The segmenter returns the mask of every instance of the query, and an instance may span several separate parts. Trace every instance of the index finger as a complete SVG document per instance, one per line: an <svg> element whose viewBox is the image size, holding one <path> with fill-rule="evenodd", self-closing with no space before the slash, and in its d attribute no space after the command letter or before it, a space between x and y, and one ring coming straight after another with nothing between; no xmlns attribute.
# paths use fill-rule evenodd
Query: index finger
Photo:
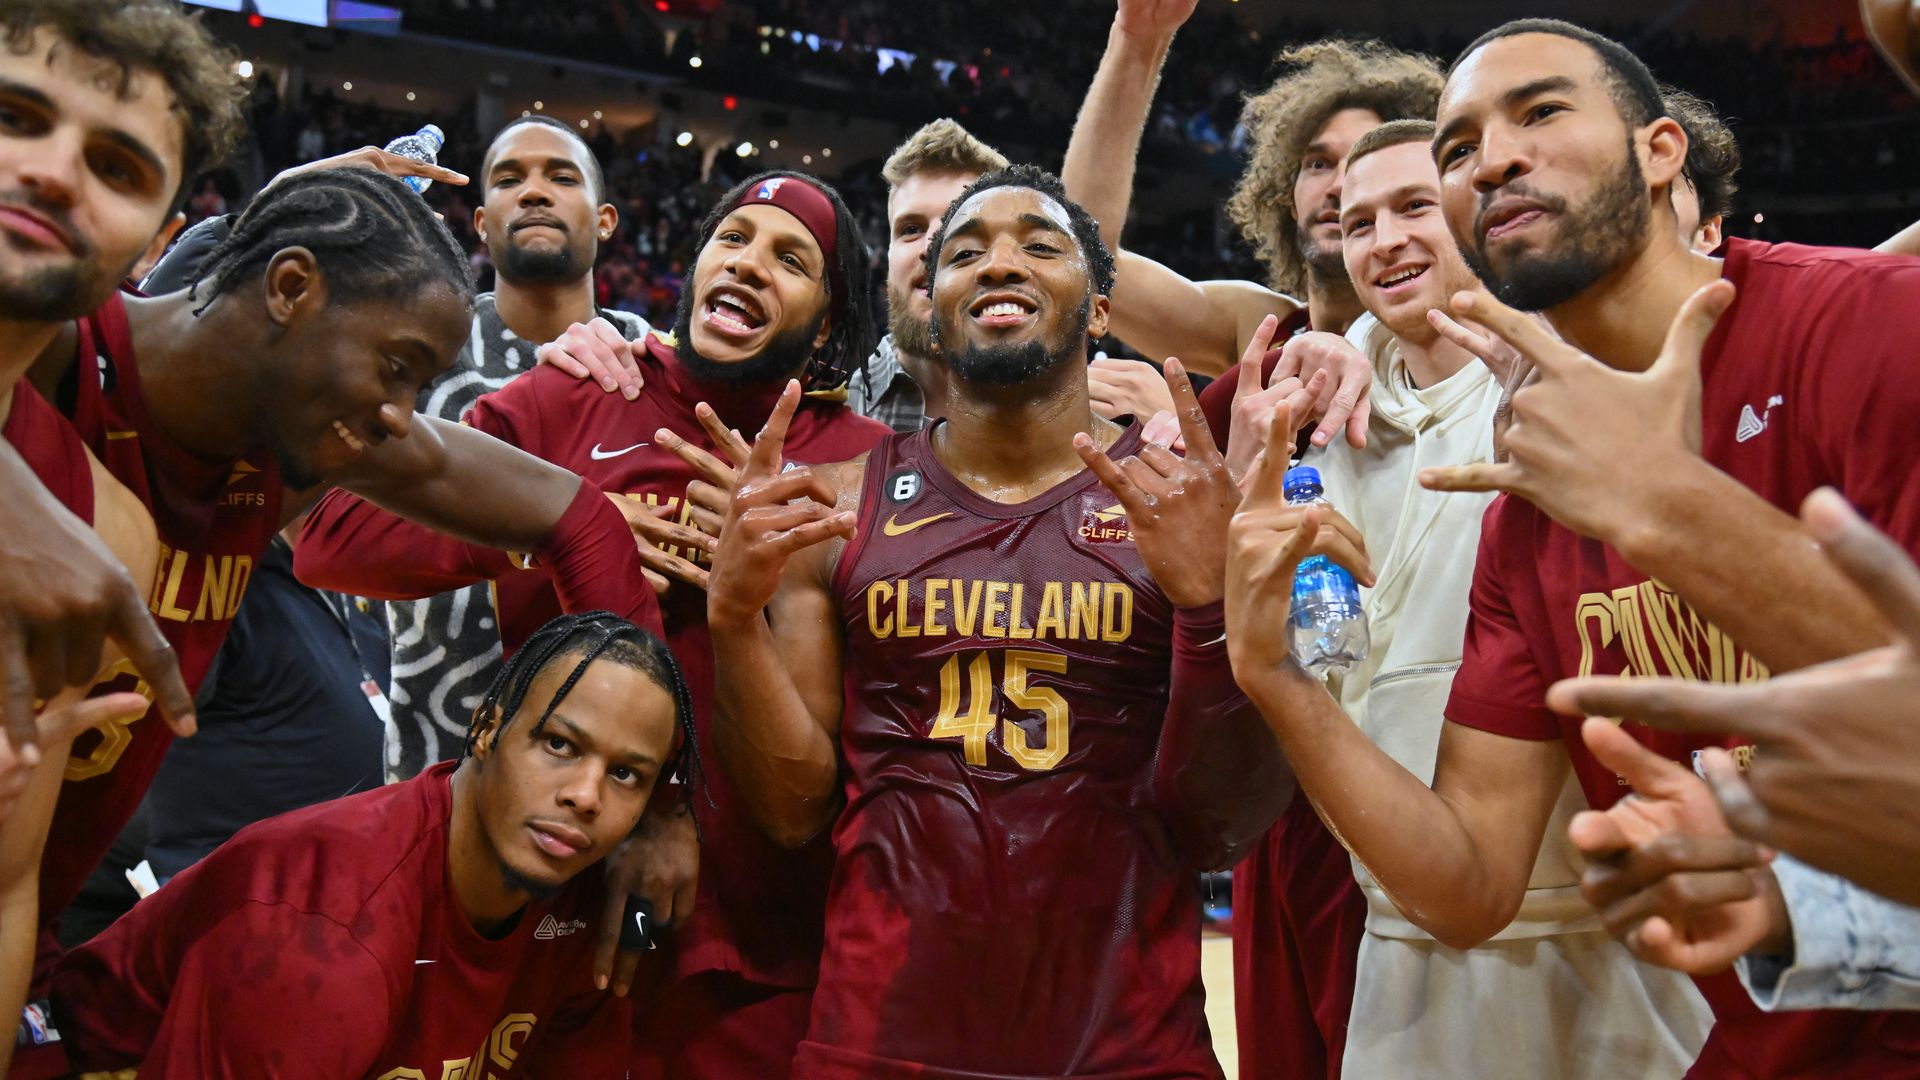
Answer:
<svg viewBox="0 0 1920 1080"><path fill-rule="evenodd" d="M163 717L176 734L185 737L193 735L197 729L195 702L184 682L173 647L161 633L131 585L119 591L109 614L108 637L121 648L138 675L146 682Z"/></svg>
<svg viewBox="0 0 1920 1080"><path fill-rule="evenodd" d="M1074 448L1083 461L1102 483L1131 514L1145 510L1145 496L1131 478L1102 450L1096 447L1088 434L1082 433L1074 435L1073 442Z"/></svg>
<svg viewBox="0 0 1920 1080"><path fill-rule="evenodd" d="M377 149L376 154L377 170L395 177L419 177L458 186L467 184L469 179L466 175L438 165L382 149Z"/></svg>
<svg viewBox="0 0 1920 1080"><path fill-rule="evenodd" d="M32 765L38 762L38 730L35 722L33 682L26 654L26 642L17 624L10 617L0 618L0 711L0 722L4 727L5 735L25 764Z"/></svg>
<svg viewBox="0 0 1920 1080"><path fill-rule="evenodd" d="M1800 515L1825 550L1830 561L1870 597L1879 611L1907 641L1920 645L1920 571L1902 548L1859 515L1836 490L1824 486L1807 496Z"/></svg>
<svg viewBox="0 0 1920 1080"><path fill-rule="evenodd" d="M677 455L703 478L717 487L730 489L738 479L733 468L717 458L707 450L691 443L668 428L660 428L656 432L654 441Z"/></svg>
<svg viewBox="0 0 1920 1080"><path fill-rule="evenodd" d="M1169 357L1164 366L1164 375L1175 406L1174 411L1178 417L1180 430L1187 449L1187 457L1206 465L1223 459L1184 365L1177 358ZM1236 397L1242 391L1237 386Z"/></svg>
<svg viewBox="0 0 1920 1080"><path fill-rule="evenodd" d="M1677 798L1688 784L1703 784L1694 774L1675 762L1652 751L1608 719L1588 718L1581 726L1581 736L1586 746L1600 763L1624 780L1639 795L1657 798Z"/></svg>
<svg viewBox="0 0 1920 1080"><path fill-rule="evenodd" d="M1261 389L1261 367L1280 323L1277 315L1269 314L1262 321L1249 341L1239 363L1238 382L1235 388L1235 399Z"/></svg>
<svg viewBox="0 0 1920 1080"><path fill-rule="evenodd" d="M1276 505L1284 501L1284 477L1291 465L1290 451L1292 438L1292 406L1284 401L1277 404L1270 420L1267 444L1254 463L1246 482L1246 490L1249 500L1257 499Z"/></svg>
<svg viewBox="0 0 1920 1080"><path fill-rule="evenodd" d="M767 421L754 440L742 478L772 476L780 472L786 435L800 398L800 386L797 380L789 380Z"/></svg>
<svg viewBox="0 0 1920 1080"><path fill-rule="evenodd" d="M702 402L696 405L696 416L715 446L733 467L737 468L747 460L751 453L751 447L738 433L724 424L709 404Z"/></svg>
<svg viewBox="0 0 1920 1080"><path fill-rule="evenodd" d="M1475 321L1539 366L1550 367L1562 358L1562 351L1572 348L1564 342L1551 336L1531 317L1512 308L1488 294L1471 291L1462 291L1454 294L1451 303L1451 312Z"/></svg>
<svg viewBox="0 0 1920 1080"><path fill-rule="evenodd" d="M1547 705L1563 714L1596 717L1620 717L1663 729L1697 733L1758 735L1765 726L1761 710L1755 709L1741 686L1717 685L1667 678L1588 677L1559 681L1548 690Z"/></svg>

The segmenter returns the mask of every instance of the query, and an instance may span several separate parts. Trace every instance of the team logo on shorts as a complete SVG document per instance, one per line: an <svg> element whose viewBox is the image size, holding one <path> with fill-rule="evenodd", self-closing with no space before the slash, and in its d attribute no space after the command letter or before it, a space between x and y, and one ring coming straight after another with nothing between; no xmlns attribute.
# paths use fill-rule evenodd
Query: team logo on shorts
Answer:
<svg viewBox="0 0 1920 1080"><path fill-rule="evenodd" d="M891 475L886 482L885 493L887 498L894 503L906 503L912 501L919 493L922 483L922 478L918 472L910 470L901 470Z"/></svg>
<svg viewBox="0 0 1920 1080"><path fill-rule="evenodd" d="M1078 531L1079 536L1088 541L1098 543L1133 542L1133 536L1127 521L1125 508L1118 503L1104 508L1089 505Z"/></svg>

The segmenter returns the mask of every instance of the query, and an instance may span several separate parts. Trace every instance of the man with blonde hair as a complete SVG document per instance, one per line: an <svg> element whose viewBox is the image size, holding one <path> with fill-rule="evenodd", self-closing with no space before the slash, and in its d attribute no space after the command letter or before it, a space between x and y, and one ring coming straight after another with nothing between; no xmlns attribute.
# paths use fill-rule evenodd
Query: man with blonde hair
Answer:
<svg viewBox="0 0 1920 1080"><path fill-rule="evenodd" d="M947 117L922 126L894 151L881 170L889 186L887 272L888 331L865 364L850 376L847 401L856 412L888 424L897 431L916 431L928 416L943 413L944 371L931 363L930 304L922 256L929 233L956 195L983 174L1008 166L1008 159Z"/></svg>

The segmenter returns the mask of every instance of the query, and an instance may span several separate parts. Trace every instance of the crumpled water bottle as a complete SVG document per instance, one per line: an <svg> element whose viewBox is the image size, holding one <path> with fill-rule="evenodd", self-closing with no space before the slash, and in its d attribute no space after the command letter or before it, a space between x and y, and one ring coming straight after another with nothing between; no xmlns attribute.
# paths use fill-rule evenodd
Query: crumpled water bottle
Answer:
<svg viewBox="0 0 1920 1080"><path fill-rule="evenodd" d="M437 155L445 142L444 132L437 125L427 124L414 134L398 137L384 147L387 152L431 164L437 164ZM423 193L432 184L432 180L424 177L404 177L401 181L417 193Z"/></svg>
<svg viewBox="0 0 1920 1080"><path fill-rule="evenodd" d="M1310 555L1296 567L1291 606L1292 652L1297 662L1317 675L1351 666L1366 658L1369 646L1368 624L1356 581L1347 570L1323 555ZM1307 465L1289 469L1283 480L1284 497L1289 505L1326 504L1319 471Z"/></svg>

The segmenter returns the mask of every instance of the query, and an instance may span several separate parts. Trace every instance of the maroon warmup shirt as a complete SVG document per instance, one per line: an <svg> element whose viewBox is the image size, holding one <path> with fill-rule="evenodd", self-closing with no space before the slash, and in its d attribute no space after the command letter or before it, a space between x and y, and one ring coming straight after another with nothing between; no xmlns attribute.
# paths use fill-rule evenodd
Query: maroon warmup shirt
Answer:
<svg viewBox="0 0 1920 1080"><path fill-rule="evenodd" d="M892 437L867 460L857 535L841 555L832 585L846 634L846 709L840 726L847 806L832 834L836 852L826 948L810 1031L794 1073L812 1078L1219 1077L1202 1006L1198 888L1154 797L1153 774L1177 669L1184 705L1235 694L1223 647L1195 651L1192 617L1218 620L1217 606L1179 615L1146 570L1118 502L1088 470L1021 504L999 504L971 492L940 464L930 446L933 429ZM1139 450L1137 427L1109 451L1117 460Z"/></svg>
<svg viewBox="0 0 1920 1080"><path fill-rule="evenodd" d="M1914 364L1913 343L1920 338L1920 259L1735 239L1727 247L1723 274L1740 292L1707 343L1702 359L1704 457L1790 515L1816 486L1833 485L1912 554L1920 555L1920 475L1914 471L1913 417L1920 414L1920 371ZM1580 721L1545 709L1545 690L1557 679L1589 674L1681 677L1728 684L1765 678L1766 669L1670 589L1632 567L1613 550L1561 527L1524 500L1501 495L1487 513L1475 575L1463 666L1455 679L1446 715L1452 721L1515 738L1563 740L1591 805L1608 808L1630 789L1590 755L1579 735ZM1875 1077L1920 1075L1920 1014L1842 1010L1762 1014L1730 972L1698 981L1717 1018L1692 1077ZM1644 744L1682 764L1718 740L1658 731L1630 723L1624 728Z"/></svg>
<svg viewBox="0 0 1920 1080"><path fill-rule="evenodd" d="M446 859L455 763L448 761L404 783L296 811L249 826L61 962L54 974L55 1013L73 1063L83 1070L137 1069L142 1080L343 1080L466 1076L621 1080L627 1067L625 1002L594 988L590 966L602 896L599 866L591 867L548 898L530 903L507 933L491 939L475 931L452 891Z"/></svg>

